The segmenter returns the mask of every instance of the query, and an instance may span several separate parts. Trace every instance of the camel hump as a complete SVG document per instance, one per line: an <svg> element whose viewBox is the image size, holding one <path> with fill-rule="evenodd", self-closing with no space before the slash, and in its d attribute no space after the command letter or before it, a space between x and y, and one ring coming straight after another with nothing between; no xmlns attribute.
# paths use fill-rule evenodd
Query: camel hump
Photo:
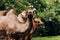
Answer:
<svg viewBox="0 0 60 40"><path fill-rule="evenodd" d="M11 9L7 14L8 16L14 14L15 14L15 13L13 9Z"/></svg>

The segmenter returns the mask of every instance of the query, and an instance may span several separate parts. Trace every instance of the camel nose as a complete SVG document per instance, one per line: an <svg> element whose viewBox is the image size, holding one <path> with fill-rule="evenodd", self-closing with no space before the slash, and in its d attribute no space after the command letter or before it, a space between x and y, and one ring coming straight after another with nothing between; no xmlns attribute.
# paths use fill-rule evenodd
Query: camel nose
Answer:
<svg viewBox="0 0 60 40"><path fill-rule="evenodd" d="M31 13L33 12L29 12L29 15L33 14Z"/></svg>
<svg viewBox="0 0 60 40"><path fill-rule="evenodd" d="M28 12L29 14L27 15L31 16L34 14L32 12Z"/></svg>

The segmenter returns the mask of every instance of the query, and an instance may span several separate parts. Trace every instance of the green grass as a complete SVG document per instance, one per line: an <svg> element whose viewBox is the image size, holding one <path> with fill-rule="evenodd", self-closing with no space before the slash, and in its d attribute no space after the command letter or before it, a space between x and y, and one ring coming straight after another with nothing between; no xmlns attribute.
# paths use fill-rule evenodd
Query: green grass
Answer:
<svg viewBox="0 0 60 40"><path fill-rule="evenodd" d="M60 40L60 36L50 36L46 37L35 37L31 39L33 40ZM1 38L0 40L2 40Z"/></svg>
<svg viewBox="0 0 60 40"><path fill-rule="evenodd" d="M60 40L60 36L52 36L48 37L35 37L31 39L33 40Z"/></svg>

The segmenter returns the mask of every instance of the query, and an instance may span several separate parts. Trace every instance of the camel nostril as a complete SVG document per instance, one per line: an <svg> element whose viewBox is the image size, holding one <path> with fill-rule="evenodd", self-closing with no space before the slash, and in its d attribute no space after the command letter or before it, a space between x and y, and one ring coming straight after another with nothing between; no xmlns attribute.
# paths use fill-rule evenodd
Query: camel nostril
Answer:
<svg viewBox="0 0 60 40"><path fill-rule="evenodd" d="M32 15L32 13L29 13L29 15Z"/></svg>
<svg viewBox="0 0 60 40"><path fill-rule="evenodd" d="M31 13L33 12L28 12Z"/></svg>

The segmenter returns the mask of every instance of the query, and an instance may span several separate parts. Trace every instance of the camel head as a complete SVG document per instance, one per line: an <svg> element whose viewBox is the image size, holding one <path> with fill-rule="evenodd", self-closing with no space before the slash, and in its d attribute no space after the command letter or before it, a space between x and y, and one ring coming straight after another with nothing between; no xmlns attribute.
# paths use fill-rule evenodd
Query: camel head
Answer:
<svg viewBox="0 0 60 40"><path fill-rule="evenodd" d="M34 13L35 10L33 9L29 9L25 11L23 11L18 15L18 19L21 23L25 23L28 18L31 22L32 21Z"/></svg>
<svg viewBox="0 0 60 40"><path fill-rule="evenodd" d="M34 22L37 26L43 25L44 24L41 20L40 18L36 18L35 17Z"/></svg>
<svg viewBox="0 0 60 40"><path fill-rule="evenodd" d="M32 8L30 8L27 10L28 18L32 20L33 18L33 14L34 16L35 10Z"/></svg>

